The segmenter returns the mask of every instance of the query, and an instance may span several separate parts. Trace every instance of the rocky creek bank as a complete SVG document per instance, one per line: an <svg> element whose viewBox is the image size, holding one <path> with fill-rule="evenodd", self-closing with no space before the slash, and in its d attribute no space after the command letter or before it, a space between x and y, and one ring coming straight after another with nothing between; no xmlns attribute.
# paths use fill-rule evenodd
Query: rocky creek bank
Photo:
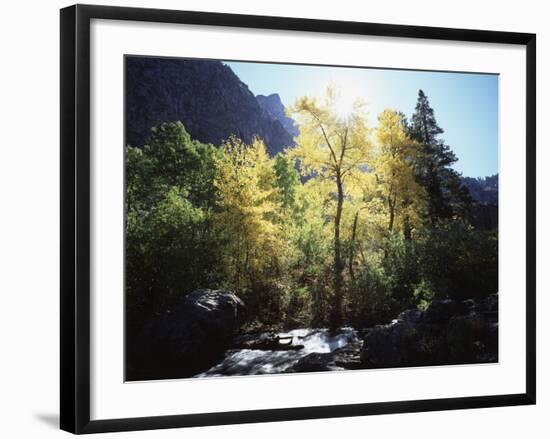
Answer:
<svg viewBox="0 0 550 439"><path fill-rule="evenodd" d="M498 294L493 294L482 300L469 300L461 301L447 300L433 301L426 310L412 309L400 313L397 318L388 324L375 326L361 331L360 339L330 353L322 354L311 354L299 360L287 372L313 372L329 370L400 367L498 362Z"/></svg>
<svg viewBox="0 0 550 439"><path fill-rule="evenodd" d="M270 373L312 372L381 368L498 362L498 295L494 294L482 300L435 300L425 310L413 309L403 311L390 323L364 329L343 328L334 333L322 328L301 328L286 332L268 332L237 334L239 314L245 304L233 293L219 290L198 290L184 297L171 312L152 318L144 327L134 342L127 347L127 379L136 380L206 376L248 375Z"/></svg>

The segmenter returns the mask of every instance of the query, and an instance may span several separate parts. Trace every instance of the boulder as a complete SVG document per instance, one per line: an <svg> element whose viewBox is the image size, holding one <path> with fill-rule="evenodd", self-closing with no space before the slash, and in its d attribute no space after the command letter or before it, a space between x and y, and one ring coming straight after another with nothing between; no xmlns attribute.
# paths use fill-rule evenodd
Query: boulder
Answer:
<svg viewBox="0 0 550 439"><path fill-rule="evenodd" d="M444 323L448 321L457 311L457 302L453 300L448 299L446 300L434 300L428 307L424 313L424 321L427 323Z"/></svg>
<svg viewBox="0 0 550 439"><path fill-rule="evenodd" d="M345 370L355 370L363 368L360 357L363 344L363 340L356 340L350 342L344 347L340 348L333 352L333 359L335 366L339 367Z"/></svg>
<svg viewBox="0 0 550 439"><path fill-rule="evenodd" d="M312 353L302 358L296 363L285 371L286 373L297 372L312 372L333 371L350 370L363 369L360 359L361 348L363 343L361 340L355 340L350 342L346 345L329 353Z"/></svg>
<svg viewBox="0 0 550 439"><path fill-rule="evenodd" d="M409 309L411 310L406 310L402 312L398 315L397 320L399 322L414 324L419 324L423 317L423 313L421 310L417 309Z"/></svg>
<svg viewBox="0 0 550 439"><path fill-rule="evenodd" d="M235 294L220 290L197 290L184 297L171 312L152 318L143 328L129 351L128 380L140 380L165 378L178 378L191 376L210 367L220 359L230 344L233 333L237 326L239 310L245 305Z"/></svg>
<svg viewBox="0 0 550 439"><path fill-rule="evenodd" d="M468 314L474 311L475 311L475 301L472 299L468 299L461 302L459 302L459 309L462 313L463 314Z"/></svg>
<svg viewBox="0 0 550 439"><path fill-rule="evenodd" d="M365 334L361 355L361 365L366 368L403 367L427 365L460 364L469 363L498 362L498 295L492 295L479 301L470 300L459 301L449 300L434 300L425 311L414 309L404 311L390 324L377 326L368 330Z"/></svg>
<svg viewBox="0 0 550 439"><path fill-rule="evenodd" d="M372 329L365 338L363 348L361 355L361 361L365 367L374 368L396 367L412 365L415 361L414 357L415 345L417 345L419 336L416 325L411 323L399 322L378 326Z"/></svg>
<svg viewBox="0 0 550 439"><path fill-rule="evenodd" d="M231 347L233 349L269 350L301 350L305 346L298 344L293 344L293 336L285 337L281 337L274 333L263 333L258 335L248 334L236 337L233 341Z"/></svg>
<svg viewBox="0 0 550 439"><path fill-rule="evenodd" d="M446 345L448 352L448 358L450 363L471 363L476 362L476 359L482 350L481 341L486 325L485 320L481 314L473 313L467 316L455 316L451 318L447 326L446 337Z"/></svg>
<svg viewBox="0 0 550 439"><path fill-rule="evenodd" d="M488 348L492 352L498 355L498 323L490 322L486 327L484 332L482 341Z"/></svg>
<svg viewBox="0 0 550 439"><path fill-rule="evenodd" d="M488 321L494 322L498 321L498 294L493 294L475 304L476 312L483 314Z"/></svg>
<svg viewBox="0 0 550 439"><path fill-rule="evenodd" d="M291 367L286 370L285 373L300 372L321 372L325 371L338 370L335 366L333 361L333 357L332 353L311 353L298 361L298 362Z"/></svg>

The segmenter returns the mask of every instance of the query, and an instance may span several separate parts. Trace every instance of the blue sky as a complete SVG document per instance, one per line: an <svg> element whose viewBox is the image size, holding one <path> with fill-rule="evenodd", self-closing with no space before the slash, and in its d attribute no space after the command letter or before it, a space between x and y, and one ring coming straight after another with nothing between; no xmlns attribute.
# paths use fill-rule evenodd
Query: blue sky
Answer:
<svg viewBox="0 0 550 439"><path fill-rule="evenodd" d="M419 88L425 92L435 113L439 125L445 131L442 137L459 158L454 167L465 176L480 177L498 173L498 75L374 69L236 62L226 62L255 95L278 93L284 105L291 105L296 98L304 95L323 96L328 84L334 84L340 91L343 106L359 97L366 101L371 125L375 128L378 114L386 108L401 110L409 119L414 111Z"/></svg>

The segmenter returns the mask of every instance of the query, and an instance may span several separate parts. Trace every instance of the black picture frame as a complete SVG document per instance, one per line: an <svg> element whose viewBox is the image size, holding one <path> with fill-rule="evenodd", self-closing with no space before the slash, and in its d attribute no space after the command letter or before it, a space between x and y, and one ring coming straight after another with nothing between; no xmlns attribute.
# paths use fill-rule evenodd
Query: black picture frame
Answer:
<svg viewBox="0 0 550 439"><path fill-rule="evenodd" d="M74 5L61 10L60 30L61 146L60 160L61 170L61 244L61 279L60 427L75 434L276 421L299 420L329 417L340 417L536 404L536 322L535 318L536 212L535 162L536 158L536 34L336 21L135 8L81 5ZM472 42L512 44L526 47L526 220L526 362L526 393L469 397L275 409L216 413L187 414L120 419L90 420L90 136L90 23L92 19L120 20L299 31Z"/></svg>

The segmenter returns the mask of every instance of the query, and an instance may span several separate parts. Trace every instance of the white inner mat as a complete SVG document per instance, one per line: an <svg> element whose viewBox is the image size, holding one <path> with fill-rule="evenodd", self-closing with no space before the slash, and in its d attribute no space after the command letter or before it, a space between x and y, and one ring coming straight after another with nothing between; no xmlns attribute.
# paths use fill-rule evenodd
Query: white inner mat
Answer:
<svg viewBox="0 0 550 439"><path fill-rule="evenodd" d="M321 34L95 20L91 27L91 264L91 418L97 419L358 403L452 397L490 395L525 392L525 83L525 48L515 46ZM245 377L205 378L133 383L123 383L123 125L123 54L208 58L224 60L248 60L460 71L490 72L499 73L500 131L500 210L499 221L500 347L499 364L394 369Z"/></svg>

